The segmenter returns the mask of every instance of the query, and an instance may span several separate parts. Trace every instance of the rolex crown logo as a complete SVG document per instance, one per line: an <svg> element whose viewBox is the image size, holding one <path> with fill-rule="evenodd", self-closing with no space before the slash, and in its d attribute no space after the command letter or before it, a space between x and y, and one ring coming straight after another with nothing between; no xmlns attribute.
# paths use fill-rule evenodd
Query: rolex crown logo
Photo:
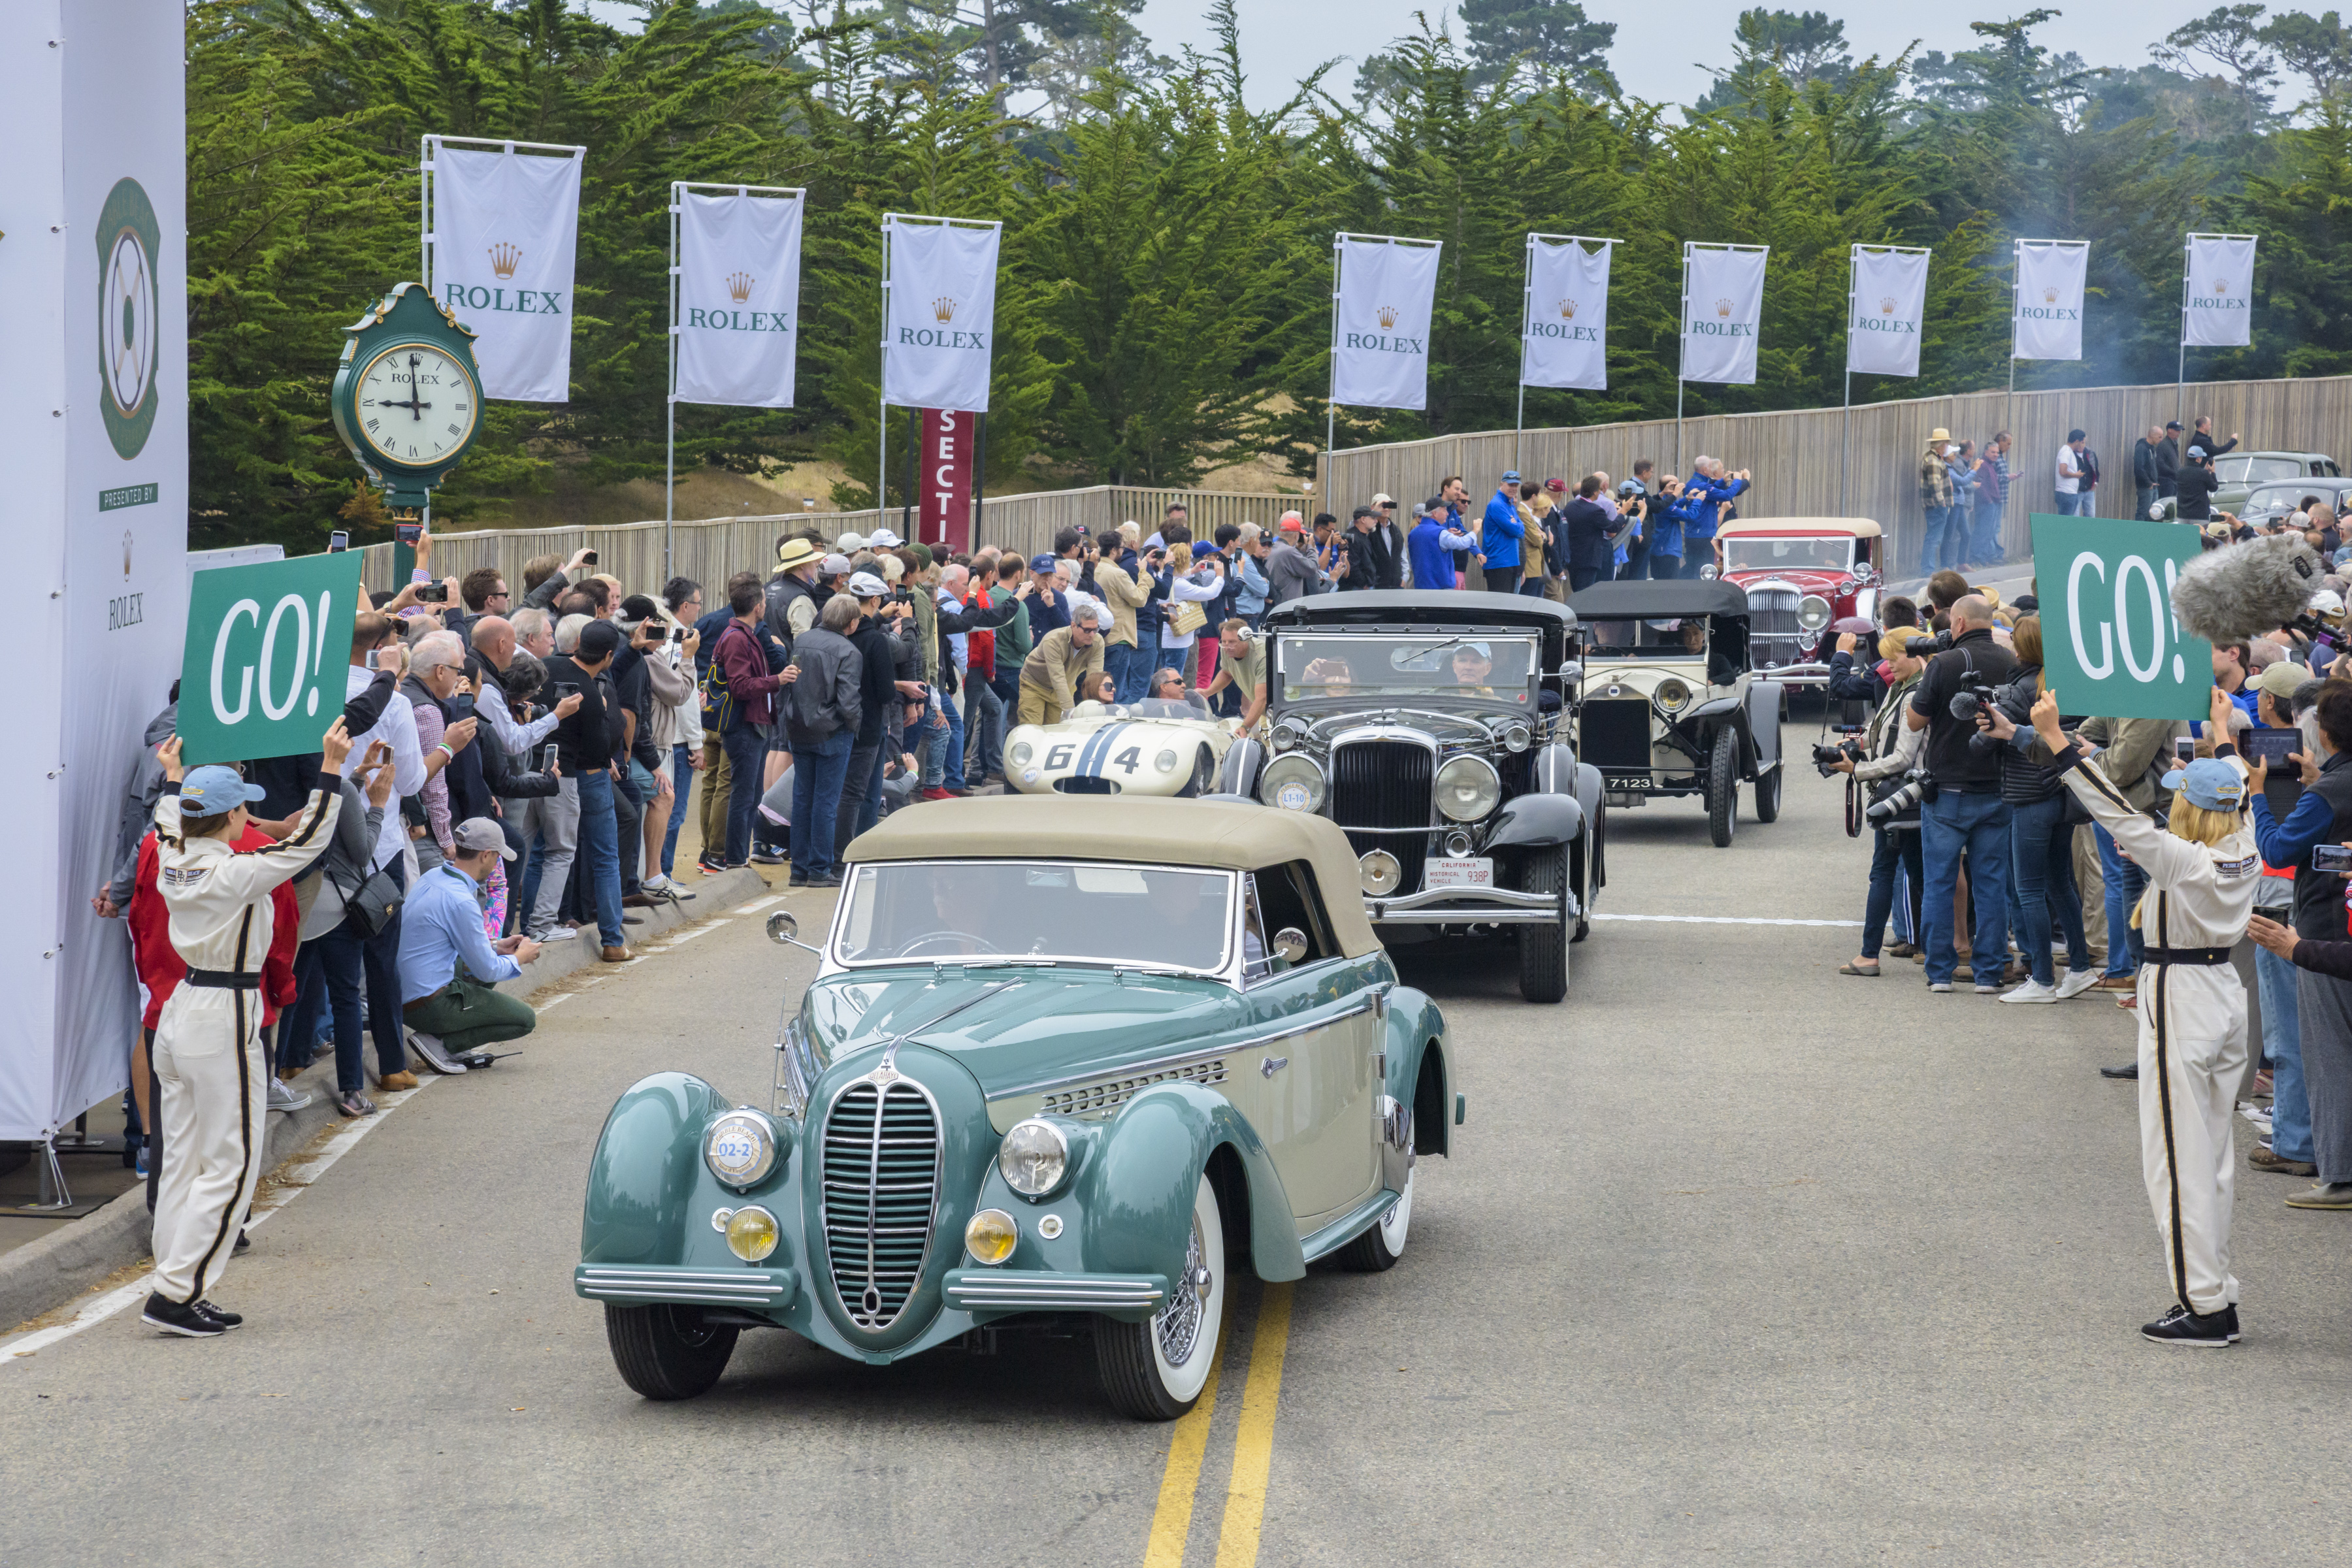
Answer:
<svg viewBox="0 0 2352 1568"><path fill-rule="evenodd" d="M1733 301L1727 299L1718 299L1716 302L1716 308L1718 317L1726 319L1729 318L1734 308Z"/></svg>
<svg viewBox="0 0 2352 1568"><path fill-rule="evenodd" d="M1577 307L1576 301L1571 298L1563 298L1559 302L1559 313L1563 320L1573 320Z"/></svg>
<svg viewBox="0 0 2352 1568"><path fill-rule="evenodd" d="M1882 314L1890 316L1895 313L1897 304L1896 299L1892 296L1882 297L1879 303Z"/></svg>
<svg viewBox="0 0 2352 1568"><path fill-rule="evenodd" d="M1384 330L1392 329L1399 318L1399 312L1394 306L1384 305L1377 309L1376 315L1380 324Z"/></svg>
<svg viewBox="0 0 2352 1568"><path fill-rule="evenodd" d="M2217 296L2227 294L2229 288L2227 279L2216 279L2212 284L2212 290Z"/></svg>
<svg viewBox="0 0 2352 1568"><path fill-rule="evenodd" d="M2058 291L2055 286L2044 287L2043 293L2045 303L2054 304L2058 297Z"/></svg>
<svg viewBox="0 0 2352 1568"><path fill-rule="evenodd" d="M739 272L730 275L725 279L729 293L733 300L739 304L746 301L755 280L746 273Z"/></svg>
<svg viewBox="0 0 2352 1568"><path fill-rule="evenodd" d="M506 242L500 242L489 247L488 256L494 273L501 279L510 279L518 268L521 254L518 248Z"/></svg>
<svg viewBox="0 0 2352 1568"><path fill-rule="evenodd" d="M953 317L957 302L952 298L941 297L932 302L932 309L936 320L942 323L950 322Z"/></svg>

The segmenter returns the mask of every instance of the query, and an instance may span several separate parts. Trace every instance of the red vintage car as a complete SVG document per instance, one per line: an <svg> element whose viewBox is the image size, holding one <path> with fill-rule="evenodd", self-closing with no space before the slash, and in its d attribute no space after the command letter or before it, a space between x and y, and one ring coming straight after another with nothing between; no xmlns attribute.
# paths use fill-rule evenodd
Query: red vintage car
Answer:
<svg viewBox="0 0 2352 1568"><path fill-rule="evenodd" d="M1834 640L1833 627L1850 618L1874 624L1882 587L1881 557L1885 547L1880 524L1866 518L1742 518L1725 524L1717 537L1721 554L1718 575L1746 591L1750 613L1751 658L1758 674L1792 684L1823 686L1829 677L1827 645Z"/></svg>

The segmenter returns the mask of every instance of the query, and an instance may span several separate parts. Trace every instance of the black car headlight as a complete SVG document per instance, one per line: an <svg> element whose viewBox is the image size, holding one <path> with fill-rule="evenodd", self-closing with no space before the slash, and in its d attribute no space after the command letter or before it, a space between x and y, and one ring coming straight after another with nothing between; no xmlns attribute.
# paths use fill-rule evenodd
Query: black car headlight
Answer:
<svg viewBox="0 0 2352 1568"><path fill-rule="evenodd" d="M1451 758L1438 768L1434 783L1436 803L1441 813L1450 820L1460 822L1477 821L1491 813L1501 801L1501 783L1496 769L1482 758L1465 752Z"/></svg>

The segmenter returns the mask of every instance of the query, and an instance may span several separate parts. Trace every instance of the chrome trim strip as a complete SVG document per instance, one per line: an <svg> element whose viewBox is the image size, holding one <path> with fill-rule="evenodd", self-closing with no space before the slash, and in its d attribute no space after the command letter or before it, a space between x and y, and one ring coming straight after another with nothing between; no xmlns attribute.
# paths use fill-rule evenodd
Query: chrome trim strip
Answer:
<svg viewBox="0 0 2352 1568"><path fill-rule="evenodd" d="M1477 900L1487 901L1506 907L1545 910L1556 909L1557 895L1497 889L1443 888L1385 899L1366 899L1367 906L1396 910L1412 910L1433 905Z"/></svg>
<svg viewBox="0 0 2352 1568"><path fill-rule="evenodd" d="M1556 910L1484 909L1457 905L1445 909L1400 911L1390 915L1368 910L1368 918L1377 924L1471 924L1561 923Z"/></svg>
<svg viewBox="0 0 2352 1568"><path fill-rule="evenodd" d="M1335 751L1342 746L1373 742L1391 741L1415 744L1435 755L1441 748L1437 740L1423 731L1405 726L1374 722L1336 731L1328 738L1328 748Z"/></svg>
<svg viewBox="0 0 2352 1568"><path fill-rule="evenodd" d="M772 1277L764 1274L749 1274L730 1271L675 1269L662 1266L609 1266L582 1265L578 1270L583 1279L658 1279L713 1284L761 1284L770 1282Z"/></svg>
<svg viewBox="0 0 2352 1568"><path fill-rule="evenodd" d="M1377 997L1368 993L1363 998L1340 1010L1267 1034L1203 1050L1198 1050L1014 1086L992 1092L987 1096L991 1104L1033 1093L1112 1078L1122 1078L1198 1061L1208 1060L1275 1044L1328 1026L1373 1009Z"/></svg>
<svg viewBox="0 0 2352 1568"><path fill-rule="evenodd" d="M1402 1194L1384 1187L1348 1215L1302 1239L1302 1249L1306 1261L1312 1262L1335 1251L1381 1217Z"/></svg>

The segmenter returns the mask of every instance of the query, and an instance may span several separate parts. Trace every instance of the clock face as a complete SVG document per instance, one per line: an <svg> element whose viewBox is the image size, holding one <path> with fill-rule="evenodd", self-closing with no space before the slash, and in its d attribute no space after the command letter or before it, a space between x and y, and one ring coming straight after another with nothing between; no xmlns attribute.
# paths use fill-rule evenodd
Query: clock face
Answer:
<svg viewBox="0 0 2352 1568"><path fill-rule="evenodd" d="M404 343L379 351L356 378L354 419L359 434L372 449L392 463L430 467L459 450L470 437L478 418L479 399L473 379L460 362L427 343Z"/></svg>

